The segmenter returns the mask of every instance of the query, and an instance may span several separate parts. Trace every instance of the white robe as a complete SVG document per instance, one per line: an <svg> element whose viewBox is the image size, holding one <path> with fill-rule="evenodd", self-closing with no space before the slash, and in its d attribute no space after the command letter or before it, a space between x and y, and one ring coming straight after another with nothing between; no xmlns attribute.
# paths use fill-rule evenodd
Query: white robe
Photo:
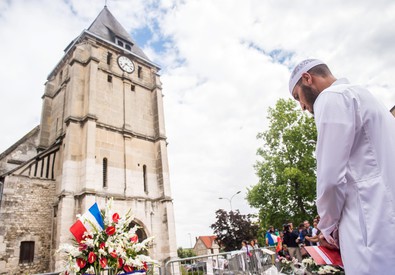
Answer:
<svg viewBox="0 0 395 275"><path fill-rule="evenodd" d="M341 254L345 269L346 275L368 275L395 274L395 119L389 111L372 96L370 92L359 86L349 84L346 79L339 79L319 95L314 104L314 113L318 134L316 151L317 165L317 209L321 219L318 227L328 241L333 241L330 234L338 229Z"/></svg>

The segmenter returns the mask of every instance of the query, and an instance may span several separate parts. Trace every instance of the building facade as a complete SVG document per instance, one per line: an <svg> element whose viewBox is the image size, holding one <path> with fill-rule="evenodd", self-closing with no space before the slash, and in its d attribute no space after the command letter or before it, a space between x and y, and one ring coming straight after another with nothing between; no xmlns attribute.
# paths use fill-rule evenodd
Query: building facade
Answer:
<svg viewBox="0 0 395 275"><path fill-rule="evenodd" d="M220 248L217 241L217 237L214 235L210 235L212 236L200 236L196 238L196 242L193 248L194 253L198 256L214 254L218 254L220 252L219 250Z"/></svg>
<svg viewBox="0 0 395 275"><path fill-rule="evenodd" d="M158 73L159 67L150 61L105 6L91 26L69 44L63 57L49 74L45 87L40 125L0 155L0 274L16 274L62 271L62 259L55 252L61 243L71 243L72 236L68 229L75 222L77 214L84 213L95 201L102 208L109 198L113 198L113 209L121 214L131 208L135 218L134 222L141 227L138 233L140 238L155 236L155 243L149 252L151 257L163 263L168 259L176 256L175 225L170 185L161 83Z"/></svg>

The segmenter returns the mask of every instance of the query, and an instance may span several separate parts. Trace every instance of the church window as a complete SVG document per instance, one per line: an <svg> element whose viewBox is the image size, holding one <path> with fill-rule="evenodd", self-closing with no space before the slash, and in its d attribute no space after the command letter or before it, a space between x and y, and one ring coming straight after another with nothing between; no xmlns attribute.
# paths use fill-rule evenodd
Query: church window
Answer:
<svg viewBox="0 0 395 275"><path fill-rule="evenodd" d="M135 91L135 85L131 85L131 91Z"/></svg>
<svg viewBox="0 0 395 275"><path fill-rule="evenodd" d="M44 173L44 158L42 158L40 162L41 162L41 170L40 177L43 177Z"/></svg>
<svg viewBox="0 0 395 275"><path fill-rule="evenodd" d="M144 230L142 225L137 223L134 221L133 221L129 224L128 228L130 229L134 227L135 226L137 226L138 227L136 231L136 235L138 236L138 240L141 241L143 241L147 239L147 235L145 231Z"/></svg>
<svg viewBox="0 0 395 275"><path fill-rule="evenodd" d="M143 165L143 178L144 192L147 193L148 193L147 178L147 169L146 165Z"/></svg>
<svg viewBox="0 0 395 275"><path fill-rule="evenodd" d="M22 241L20 247L20 253L19 262L22 263L29 263L33 262L34 256L34 245L35 245L34 241Z"/></svg>
<svg viewBox="0 0 395 275"><path fill-rule="evenodd" d="M110 83L112 83L112 76L110 75L107 76L107 81Z"/></svg>
<svg viewBox="0 0 395 275"><path fill-rule="evenodd" d="M63 83L62 82L63 76L63 71L60 71L59 78L59 84Z"/></svg>
<svg viewBox="0 0 395 275"><path fill-rule="evenodd" d="M111 64L112 54L113 53L108 52L107 55L107 64L110 65Z"/></svg>
<svg viewBox="0 0 395 275"><path fill-rule="evenodd" d="M138 66L138 78L142 78L142 67L140 66Z"/></svg>
<svg viewBox="0 0 395 275"><path fill-rule="evenodd" d="M126 49L126 50L131 51L132 49L133 44L124 40L121 39L117 37L115 37L115 43L119 46Z"/></svg>
<svg viewBox="0 0 395 275"><path fill-rule="evenodd" d="M0 177L0 206L1 206L3 191L4 181L4 177Z"/></svg>
<svg viewBox="0 0 395 275"><path fill-rule="evenodd" d="M103 187L107 187L108 186L107 173L108 175L107 170L107 158L103 158Z"/></svg>

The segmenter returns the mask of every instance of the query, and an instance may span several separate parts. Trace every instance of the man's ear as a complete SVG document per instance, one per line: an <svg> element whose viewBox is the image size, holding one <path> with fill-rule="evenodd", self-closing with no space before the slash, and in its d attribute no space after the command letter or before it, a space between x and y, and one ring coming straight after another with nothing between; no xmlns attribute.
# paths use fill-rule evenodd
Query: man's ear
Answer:
<svg viewBox="0 0 395 275"><path fill-rule="evenodd" d="M302 84L306 86L310 86L312 83L312 77L309 73L305 72L306 73L303 73L301 78L302 80Z"/></svg>

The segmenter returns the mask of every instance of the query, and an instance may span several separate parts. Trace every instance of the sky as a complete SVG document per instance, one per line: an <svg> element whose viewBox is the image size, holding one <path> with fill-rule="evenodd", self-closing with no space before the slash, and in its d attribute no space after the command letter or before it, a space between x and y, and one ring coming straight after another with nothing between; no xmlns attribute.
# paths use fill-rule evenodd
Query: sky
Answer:
<svg viewBox="0 0 395 275"><path fill-rule="evenodd" d="M0 0L0 84L0 128L0 153L5 150L39 124L44 85L49 73L63 56L63 51L70 42L92 23L107 2L107 7L152 61L161 67L160 75L163 86L165 117L171 185L176 223L177 246L192 247L197 236L214 234L210 226L215 220L215 211L221 208L229 211L239 209L242 214L257 213L257 209L250 208L245 198L247 189L258 182L254 167L257 149L264 145L255 136L268 128L267 111L281 98L289 98L288 81L291 68L304 58L317 58L326 62L336 77L347 77L350 81L367 87L390 110L395 104L395 2L391 0L324 0L320 1L306 0L161 0Z"/></svg>

